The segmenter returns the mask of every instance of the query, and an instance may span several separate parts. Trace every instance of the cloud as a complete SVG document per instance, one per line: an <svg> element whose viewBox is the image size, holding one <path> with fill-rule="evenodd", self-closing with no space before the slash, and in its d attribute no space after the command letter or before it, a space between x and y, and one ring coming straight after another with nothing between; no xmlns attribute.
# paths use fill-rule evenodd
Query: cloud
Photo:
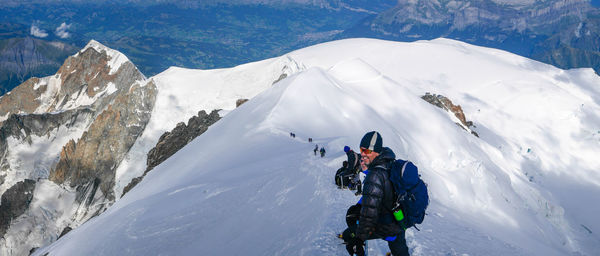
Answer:
<svg viewBox="0 0 600 256"><path fill-rule="evenodd" d="M48 34L45 30L41 29L35 25L33 24L32 23L30 30L30 34L33 36L41 38L44 38L48 36Z"/></svg>
<svg viewBox="0 0 600 256"><path fill-rule="evenodd" d="M70 23L69 25L64 22L60 25L60 26L56 28L55 33L59 37L64 39L70 37L70 33L65 31L71 27Z"/></svg>

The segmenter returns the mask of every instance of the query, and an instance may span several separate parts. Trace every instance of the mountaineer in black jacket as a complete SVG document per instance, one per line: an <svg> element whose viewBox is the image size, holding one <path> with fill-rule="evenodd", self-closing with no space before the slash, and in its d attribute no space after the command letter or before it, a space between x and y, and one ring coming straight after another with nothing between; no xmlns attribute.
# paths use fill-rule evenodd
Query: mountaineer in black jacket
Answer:
<svg viewBox="0 0 600 256"><path fill-rule="evenodd" d="M382 147L382 140L381 135L377 132L373 131L366 134L362 139L360 144L361 156L361 169L367 172L363 188L363 196L359 202L361 208L357 226L351 227L344 232L344 238L349 246L347 248L350 254L357 253L357 255L364 254L364 250L362 250L363 241L373 239L383 239L387 241L393 256L409 256L407 244L406 243L404 230L395 219L392 212L395 201L395 194L393 186L389 178L391 165L395 159L395 155L393 151L386 147ZM351 252L351 248L355 248L354 252ZM356 233L352 232L354 227Z"/></svg>
<svg viewBox="0 0 600 256"><path fill-rule="evenodd" d="M347 175L351 175L352 183L350 187L357 190L356 194L354 195L358 195L362 194L362 184L360 180L360 161L361 156L357 153L352 150L349 146L345 146L344 148L344 152L346 153L348 160L347 159L348 164L348 168Z"/></svg>

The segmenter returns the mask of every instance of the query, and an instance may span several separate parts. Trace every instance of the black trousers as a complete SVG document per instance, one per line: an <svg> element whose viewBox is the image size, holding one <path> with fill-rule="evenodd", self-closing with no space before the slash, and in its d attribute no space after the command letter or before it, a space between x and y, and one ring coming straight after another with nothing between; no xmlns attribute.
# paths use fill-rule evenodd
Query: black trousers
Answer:
<svg viewBox="0 0 600 256"><path fill-rule="evenodd" d="M388 241L388 245L393 256L409 256L409 253L405 237L405 232L402 232L402 233L398 235L394 241Z"/></svg>
<svg viewBox="0 0 600 256"><path fill-rule="evenodd" d="M350 255L356 254L356 255L360 256L364 255L364 251L363 247L364 245L363 241L351 235L351 234L355 234L357 226L357 222L360 216L361 204L357 204L350 207L347 211L346 216L346 220L348 227L343 233L343 237L347 244L346 248ZM395 241L387 241L391 252L393 256L409 256L409 252L405 237L405 232L401 231L396 237ZM368 238L369 240L374 239L382 239L382 236L374 235L372 237Z"/></svg>
<svg viewBox="0 0 600 256"><path fill-rule="evenodd" d="M393 256L409 256L409 253L404 236L399 236L393 241L388 241L388 245ZM350 255L362 256L365 254L363 241L358 239L351 242L347 243L346 248Z"/></svg>

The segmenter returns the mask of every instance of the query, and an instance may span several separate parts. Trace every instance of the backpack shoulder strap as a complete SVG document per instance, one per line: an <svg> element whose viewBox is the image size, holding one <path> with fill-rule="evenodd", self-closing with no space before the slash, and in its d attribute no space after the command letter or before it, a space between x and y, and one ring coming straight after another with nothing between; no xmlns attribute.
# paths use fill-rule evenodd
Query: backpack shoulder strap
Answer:
<svg viewBox="0 0 600 256"><path fill-rule="evenodd" d="M354 152L353 151L354 156L355 160L354 158L353 168L356 168L360 157L360 155L358 155Z"/></svg>
<svg viewBox="0 0 600 256"><path fill-rule="evenodd" d="M409 162L410 161L405 161L403 165L402 164L401 173L400 177L403 178L403 175L406 167Z"/></svg>

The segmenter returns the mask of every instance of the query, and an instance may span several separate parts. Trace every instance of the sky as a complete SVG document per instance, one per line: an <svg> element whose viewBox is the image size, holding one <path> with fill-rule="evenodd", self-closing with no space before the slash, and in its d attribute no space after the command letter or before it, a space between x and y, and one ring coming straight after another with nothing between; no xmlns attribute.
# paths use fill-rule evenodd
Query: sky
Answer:
<svg viewBox="0 0 600 256"><path fill-rule="evenodd" d="M333 176L346 157L342 150L345 144L356 149L364 133L375 129L382 134L384 146L390 147L398 157L415 163L429 188L431 202L421 231L408 230L407 240L412 255L592 255L600 249L600 223L597 218L600 207L589 203L600 200L600 165L595 159L600 146L600 78L590 69L563 70L502 51L480 47L445 39L404 43L365 39L349 39L322 44L299 50L282 57L223 70L205 71L172 68L156 76L158 83L172 88L158 98L171 100L157 106L160 113L198 107L205 102L193 98L204 88L212 88L220 81L253 81L257 78L276 77L281 71L272 63L286 63L294 67L287 78L267 88L237 109L227 107L223 118L206 132L148 174L143 181L105 212L72 231L51 246L36 251L34 255L115 255L346 255L345 248L334 235L345 229L345 210L359 199L352 192L336 189ZM420 99L427 92L444 95L462 107L468 120L473 121L478 138L456 126L456 117ZM156 115L147 127L149 132L186 114L179 115ZM383 255L389 250L383 241L370 241L370 255ZM316 157L311 153L316 143L328 151L325 158ZM223 86L219 94L234 94L234 88ZM145 168L129 162L130 168Z"/></svg>

